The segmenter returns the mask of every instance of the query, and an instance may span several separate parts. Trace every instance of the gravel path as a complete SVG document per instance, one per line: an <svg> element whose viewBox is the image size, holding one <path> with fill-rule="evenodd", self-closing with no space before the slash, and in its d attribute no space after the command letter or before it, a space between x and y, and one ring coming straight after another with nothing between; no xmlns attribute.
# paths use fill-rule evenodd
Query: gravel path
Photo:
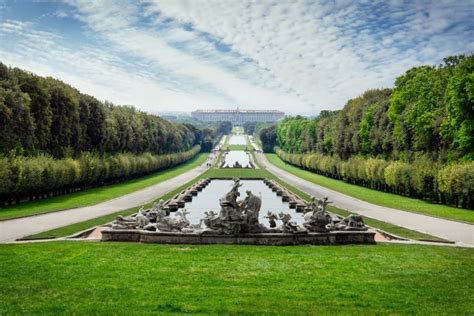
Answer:
<svg viewBox="0 0 474 316"><path fill-rule="evenodd" d="M210 161L208 159L204 164L193 169L185 173L141 190L130 193L126 195L94 205L33 216L22 218L0 221L0 243L7 243L26 236L88 220L134 207L137 207L150 202L160 196L165 194L186 183L201 174L209 168L205 164Z"/></svg>
<svg viewBox="0 0 474 316"><path fill-rule="evenodd" d="M443 238L453 241L460 245L474 246L474 225L467 224L419 214L395 209L376 205L349 196L326 188L300 178L271 164L262 153L256 153L259 163L272 173L284 181L311 195L320 198L327 196L334 206L350 211L356 212L362 215L389 223Z"/></svg>

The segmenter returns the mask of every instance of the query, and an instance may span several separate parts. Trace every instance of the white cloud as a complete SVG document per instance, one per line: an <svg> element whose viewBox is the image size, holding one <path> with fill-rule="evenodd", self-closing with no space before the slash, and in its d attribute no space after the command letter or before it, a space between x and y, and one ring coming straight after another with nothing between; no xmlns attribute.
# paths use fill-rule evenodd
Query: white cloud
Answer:
<svg viewBox="0 0 474 316"><path fill-rule="evenodd" d="M57 32L34 31L36 24L11 21L0 22L0 40L6 38L12 47L0 47L0 57L4 61L44 74L54 75L93 95L119 103L132 103L148 111L164 110L191 110L197 107L217 108L221 107L278 108L290 113L317 114L320 110L341 108L346 101L369 88L392 86L393 80L408 68L423 63L438 63L445 56L474 50L472 19L474 1L456 2L370 2L354 4L350 1L320 3L304 1L245 1L183 0L163 1L159 0L127 1L70 1L68 6L57 11L63 20L74 17L86 25L84 32L89 42L86 46L70 43Z"/></svg>

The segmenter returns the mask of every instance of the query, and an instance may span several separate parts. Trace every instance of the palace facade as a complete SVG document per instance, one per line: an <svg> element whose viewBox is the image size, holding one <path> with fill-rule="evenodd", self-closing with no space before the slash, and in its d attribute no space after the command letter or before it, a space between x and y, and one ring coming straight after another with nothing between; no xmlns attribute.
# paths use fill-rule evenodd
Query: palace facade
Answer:
<svg viewBox="0 0 474 316"><path fill-rule="evenodd" d="M285 113L277 110L241 110L237 108L236 110L198 110L191 112L192 117L198 120L205 121L230 121L234 125L241 125L246 122L274 122L284 117Z"/></svg>

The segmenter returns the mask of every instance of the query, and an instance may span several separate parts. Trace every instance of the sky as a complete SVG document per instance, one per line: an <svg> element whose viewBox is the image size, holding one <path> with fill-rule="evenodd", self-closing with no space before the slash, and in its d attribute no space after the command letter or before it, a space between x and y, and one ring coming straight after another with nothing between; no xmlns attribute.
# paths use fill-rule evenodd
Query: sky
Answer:
<svg viewBox="0 0 474 316"><path fill-rule="evenodd" d="M0 61L10 66L19 67L40 75L58 78L83 92L119 105L127 104L152 113L167 111L190 111L198 109L278 109L290 114L317 115L320 111L341 109L347 101L372 88L393 87L394 80L412 66L440 64L445 56L474 52L474 0L432 1L379 1L219 0L116 0L12 1L0 0Z"/></svg>

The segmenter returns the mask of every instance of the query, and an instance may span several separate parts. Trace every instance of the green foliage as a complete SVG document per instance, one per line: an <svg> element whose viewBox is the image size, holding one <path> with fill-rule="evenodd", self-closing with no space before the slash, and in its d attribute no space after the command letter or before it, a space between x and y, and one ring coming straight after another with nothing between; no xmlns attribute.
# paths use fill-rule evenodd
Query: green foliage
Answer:
<svg viewBox="0 0 474 316"><path fill-rule="evenodd" d="M402 149L407 150L423 151L432 151L440 147L439 134L439 118L444 113L443 104L443 100L446 87L446 78L445 74L446 70L442 67L438 68L427 66L413 68L407 71L405 75L397 78L392 96L391 103L389 110L389 116L395 127L394 132Z"/></svg>
<svg viewBox="0 0 474 316"><path fill-rule="evenodd" d="M231 122L225 121L220 123L217 129L217 133L221 135L226 135L231 134L232 130L233 127Z"/></svg>
<svg viewBox="0 0 474 316"><path fill-rule="evenodd" d="M46 213L96 204L108 200L136 191L177 176L194 168L204 163L209 155L201 153L193 158L176 166L131 179L104 186L94 187L64 195L56 196L46 199L32 201L10 206L0 209L0 219L7 219ZM52 181L51 187L62 187L57 182ZM52 166L61 167L56 164L54 159L51 158ZM85 229L93 225L84 227L80 226ZM2 174L0 169L0 178L1 180ZM152 154L144 154L145 157ZM57 180L60 175L56 174ZM80 228L73 233L81 230Z"/></svg>
<svg viewBox="0 0 474 316"><path fill-rule="evenodd" d="M282 148L289 152L298 152L305 149L309 147L308 141L310 141L309 137L314 134L308 129L311 129L311 122L303 117L299 116L294 117L288 117L282 120L281 124L279 124L276 130L276 134L277 142Z"/></svg>
<svg viewBox="0 0 474 316"><path fill-rule="evenodd" d="M284 118L274 130L266 130L261 140L264 148L279 146L277 153L283 160L316 172L352 183L390 192L473 208L473 203L465 185L455 184L457 180L450 180L447 174L439 177L438 171L449 163L458 166L460 162L471 162L474 157L474 54L467 57L461 56L446 57L444 65L414 67L395 80L395 89L381 89L369 90L359 97L349 100L341 111L322 111L316 119L308 119L300 116ZM442 190L437 186L441 178L445 183Z"/></svg>
<svg viewBox="0 0 474 316"><path fill-rule="evenodd" d="M127 152L137 154L148 152L156 155L190 150L195 145L200 145L203 140L203 133L198 129L188 124L171 123L157 116L144 113L130 106L115 106L107 102L101 102L93 97L81 93L72 87L58 80L39 77L19 69L11 69L0 63L0 154L6 154L13 150L22 155L36 155L40 153L47 153L57 158L78 157L84 152L92 152L101 154ZM221 125L219 132L217 126L210 133L206 134L206 141L213 144L219 134L230 132L229 123Z"/></svg>
<svg viewBox="0 0 474 316"><path fill-rule="evenodd" d="M232 125L228 122L201 130L189 124L172 123L157 116L138 111L133 106L115 106L108 102L101 102L91 96L83 94L65 83L50 77L43 78L19 69L11 69L0 62L0 157L8 156L0 163L6 167L0 173L0 207L14 200L18 203L27 198L45 198L52 194L63 194L76 189L103 184L141 175L185 161L196 155L196 151L203 143L203 149L210 151L221 134L230 132Z"/></svg>
<svg viewBox="0 0 474 316"><path fill-rule="evenodd" d="M277 142L277 138L275 130L276 130L276 125L272 125L261 129L259 135L261 141L263 146L263 148L262 148L264 152L273 152L275 146L276 146Z"/></svg>
<svg viewBox="0 0 474 316"><path fill-rule="evenodd" d="M454 71L453 75L449 80L447 87L445 96L446 108L448 114L441 126L441 133L444 139L450 143L450 153L454 159L464 156L468 159L472 160L474 156L472 152L474 147L474 54L461 61Z"/></svg>
<svg viewBox="0 0 474 316"><path fill-rule="evenodd" d="M257 122L245 122L243 125L244 133L248 135L253 135L255 131L255 128L257 124Z"/></svg>
<svg viewBox="0 0 474 316"><path fill-rule="evenodd" d="M439 202L439 196L444 194L442 201L466 208L474 208L473 194L474 182L474 162L453 164L444 166L431 160L426 156L419 157L412 164L400 160L390 161L374 158L363 158L355 155L345 161L335 156L324 155L319 153L299 154L287 153L277 147L276 153L282 160L294 165L322 175L338 179L342 179L350 183L364 186L374 189L391 192L412 197L416 197Z"/></svg>
<svg viewBox="0 0 474 316"><path fill-rule="evenodd" d="M393 161L386 167L384 172L385 180L386 184L393 188L391 189L397 190L398 188L398 192L407 194L411 185L412 167L410 164L400 161Z"/></svg>
<svg viewBox="0 0 474 316"><path fill-rule="evenodd" d="M19 156L0 159L0 201L7 201L24 197L41 196L45 194L56 193L73 188L81 188L102 185L128 179L171 167L178 164L191 159L200 152L200 146L196 145L189 151L170 154L156 155L145 153L137 155L129 153L119 153L102 157L88 153L84 153L77 158L71 158L55 159L48 155L42 155L29 157Z"/></svg>
<svg viewBox="0 0 474 316"><path fill-rule="evenodd" d="M365 186L347 182L342 180L342 178L332 178L312 169L306 170L300 167L289 164L280 158L275 154L264 154L269 162L276 166L301 178L316 184L370 203L387 207L425 214L427 215L440 217L452 220L462 221L474 224L474 213L470 210L462 209L447 205L435 204L428 200L423 200L399 195L394 193L386 184L377 186L377 184L366 183ZM384 174L385 166L381 171L381 176L383 183L385 183ZM305 193L297 193L302 197ZM383 164L387 166L389 162ZM382 187L387 186L385 190Z"/></svg>
<svg viewBox="0 0 474 316"><path fill-rule="evenodd" d="M474 188L474 162L472 162L457 164L453 164L446 166L439 171L437 175L437 180L440 192L452 197L457 200L460 197L466 197L463 201L463 206L467 207L472 206L473 202Z"/></svg>
<svg viewBox="0 0 474 316"><path fill-rule="evenodd" d="M371 147L370 134L373 124L374 113L376 105L376 104L370 106L366 112L365 112L361 121L358 133L358 135L360 139L361 147L361 151L363 154L367 154L371 151Z"/></svg>
<svg viewBox="0 0 474 316"><path fill-rule="evenodd" d="M474 158L474 54L467 57L461 56L446 57L444 65L414 67L396 79L393 91L386 89L367 90L362 96L349 100L342 110L334 112L322 111L316 119L307 119L299 116L286 118L279 123L275 131L278 146L287 153L317 152L329 155L335 155L344 160L357 155L412 162L422 155L427 155L431 160L443 163L460 160L469 161ZM266 139L273 138L266 134Z"/></svg>

